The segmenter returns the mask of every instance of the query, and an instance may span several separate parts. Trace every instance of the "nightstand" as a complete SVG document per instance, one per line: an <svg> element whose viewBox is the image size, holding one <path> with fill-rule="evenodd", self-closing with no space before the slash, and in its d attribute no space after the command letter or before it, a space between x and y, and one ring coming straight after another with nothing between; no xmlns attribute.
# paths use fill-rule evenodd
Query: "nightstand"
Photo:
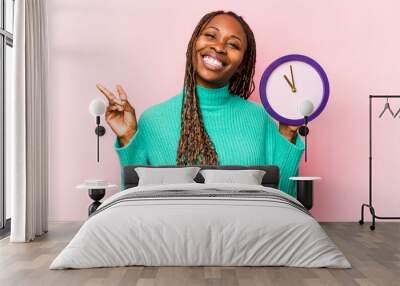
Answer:
<svg viewBox="0 0 400 286"><path fill-rule="evenodd" d="M309 177L303 176L305 177L298 176L300 177L291 177L288 179L292 180L297 181L297 200L300 202L309 210L313 207L313 182L322 178L320 177Z"/></svg>
<svg viewBox="0 0 400 286"><path fill-rule="evenodd" d="M88 216L90 216L101 204L100 200L104 197L107 189L114 188L118 186L114 184L111 184L103 180L86 180L85 182L81 184L76 186L76 188L81 189L87 189L89 197L93 200L93 202L88 208Z"/></svg>

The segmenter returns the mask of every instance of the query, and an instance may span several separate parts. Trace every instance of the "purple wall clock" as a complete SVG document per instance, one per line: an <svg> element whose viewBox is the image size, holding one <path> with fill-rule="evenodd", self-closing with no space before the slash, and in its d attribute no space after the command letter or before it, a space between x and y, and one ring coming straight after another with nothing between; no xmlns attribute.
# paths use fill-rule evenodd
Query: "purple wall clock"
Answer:
<svg viewBox="0 0 400 286"><path fill-rule="evenodd" d="M304 125L304 117L300 111L301 104L305 101L311 102L314 107L312 113L308 115L308 121L315 119L323 110L328 102L329 94L329 84L327 76L322 67L314 60L306 56L297 54L292 54L278 58L267 67L263 74L259 85L261 102L266 110L274 119L287 125Z"/></svg>

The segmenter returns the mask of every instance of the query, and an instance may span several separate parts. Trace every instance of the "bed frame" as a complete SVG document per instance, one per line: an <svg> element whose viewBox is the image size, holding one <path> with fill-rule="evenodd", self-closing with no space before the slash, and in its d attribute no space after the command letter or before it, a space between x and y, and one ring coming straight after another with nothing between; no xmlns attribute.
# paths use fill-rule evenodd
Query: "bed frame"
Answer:
<svg viewBox="0 0 400 286"><path fill-rule="evenodd" d="M207 165L195 165L204 169L214 169L229 170L252 169L262 170L267 171L262 180L262 186L270 187L278 189L279 177L279 167L275 165L250 165L252 166L233 165L213 166ZM162 168L180 168L183 166L171 165L158 165L160 166L152 165L128 165L123 168L124 176L124 184L122 188L124 190L128 188L137 187L139 179L138 175L135 170L136 167ZM199 172L194 180L199 183L204 183L204 178Z"/></svg>

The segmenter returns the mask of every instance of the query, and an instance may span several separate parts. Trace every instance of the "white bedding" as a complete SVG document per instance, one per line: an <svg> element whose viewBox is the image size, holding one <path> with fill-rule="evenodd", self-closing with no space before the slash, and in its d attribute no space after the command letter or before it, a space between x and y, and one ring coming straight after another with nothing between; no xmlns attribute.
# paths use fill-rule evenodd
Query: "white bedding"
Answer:
<svg viewBox="0 0 400 286"><path fill-rule="evenodd" d="M276 189L255 185L233 184L209 184L190 183L183 184L148 186L138 186L116 194L105 200L96 213L85 222L75 236L50 265L50 269L103 267L135 265L156 266L212 266L278 266L352 268L348 261L313 217L293 206L279 201L248 197L197 197L145 198L129 200L121 200L121 198L147 191L189 190L203 192L210 190L219 191L260 190L282 197L299 204L294 198Z"/></svg>

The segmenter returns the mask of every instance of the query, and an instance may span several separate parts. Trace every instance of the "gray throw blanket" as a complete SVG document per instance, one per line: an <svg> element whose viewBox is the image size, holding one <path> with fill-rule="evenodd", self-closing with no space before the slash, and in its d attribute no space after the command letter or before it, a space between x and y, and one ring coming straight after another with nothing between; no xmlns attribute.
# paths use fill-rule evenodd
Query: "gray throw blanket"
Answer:
<svg viewBox="0 0 400 286"><path fill-rule="evenodd" d="M155 199L172 199L185 200L193 198L200 199L202 198L207 199L213 198L252 199L271 201L284 204L289 205L309 215L311 215L307 209L303 205L274 192L258 190L233 190L235 191L220 190L213 188L202 190L178 190L180 189L173 190L141 191L128 193L111 202L101 206L102 207L91 214L91 217L107 209L112 206L128 201L135 201Z"/></svg>

